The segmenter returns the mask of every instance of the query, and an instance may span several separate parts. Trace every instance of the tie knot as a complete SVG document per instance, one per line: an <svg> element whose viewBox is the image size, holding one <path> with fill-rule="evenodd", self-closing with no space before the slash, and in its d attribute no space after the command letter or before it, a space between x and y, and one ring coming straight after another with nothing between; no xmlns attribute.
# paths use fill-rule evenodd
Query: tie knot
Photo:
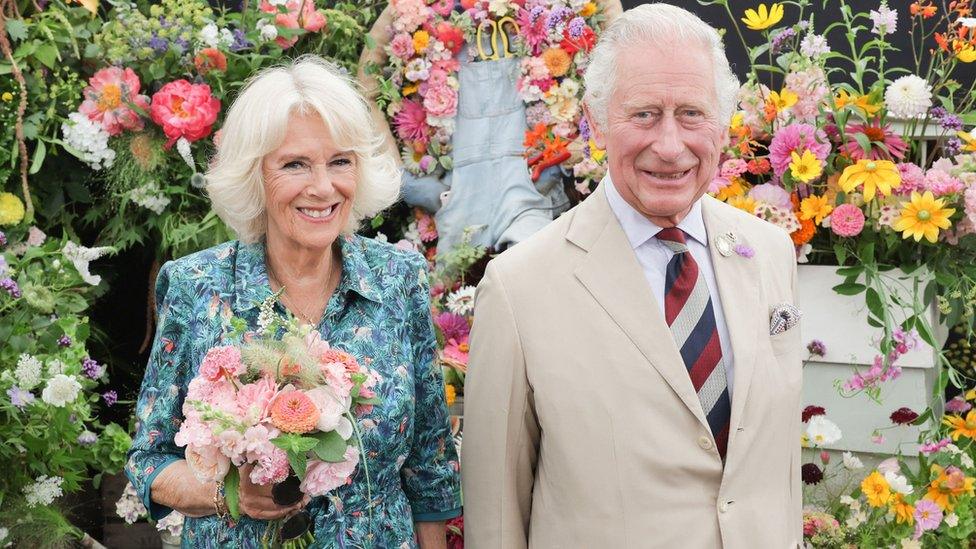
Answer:
<svg viewBox="0 0 976 549"><path fill-rule="evenodd" d="M671 242L684 245L686 242L686 235L682 230L676 227L672 227L663 229L657 233L656 238L667 242Z"/></svg>

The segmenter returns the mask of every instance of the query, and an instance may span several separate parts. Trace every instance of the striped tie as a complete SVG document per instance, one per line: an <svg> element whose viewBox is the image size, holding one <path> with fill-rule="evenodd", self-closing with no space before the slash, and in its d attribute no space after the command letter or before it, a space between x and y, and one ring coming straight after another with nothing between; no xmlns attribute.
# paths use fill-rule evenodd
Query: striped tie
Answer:
<svg viewBox="0 0 976 549"><path fill-rule="evenodd" d="M710 295L706 282L686 244L685 232L674 227L661 230L656 237L675 253L667 265L665 293L665 316L700 401L719 453L724 461L727 449L731 409L724 363Z"/></svg>

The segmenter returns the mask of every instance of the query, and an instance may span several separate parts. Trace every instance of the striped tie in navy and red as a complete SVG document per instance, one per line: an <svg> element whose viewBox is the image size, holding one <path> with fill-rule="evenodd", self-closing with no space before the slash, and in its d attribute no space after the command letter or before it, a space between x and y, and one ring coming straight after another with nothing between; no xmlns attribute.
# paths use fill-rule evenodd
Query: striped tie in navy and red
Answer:
<svg viewBox="0 0 976 549"><path fill-rule="evenodd" d="M662 229L656 236L659 240L674 252L667 266L665 290L665 316L701 404L720 455L724 461L728 443L731 408L725 368L709 290L698 265L688 250L685 233L676 227Z"/></svg>

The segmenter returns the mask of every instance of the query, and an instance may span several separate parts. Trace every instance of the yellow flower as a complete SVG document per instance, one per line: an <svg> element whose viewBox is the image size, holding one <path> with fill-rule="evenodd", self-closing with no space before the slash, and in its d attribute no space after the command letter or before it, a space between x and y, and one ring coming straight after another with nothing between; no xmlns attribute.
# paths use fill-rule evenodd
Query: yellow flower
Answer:
<svg viewBox="0 0 976 549"><path fill-rule="evenodd" d="M793 177L805 183L817 178L822 174L822 167L818 158L810 150L804 150L802 156L795 151L791 152L792 161L789 166Z"/></svg>
<svg viewBox="0 0 976 549"><path fill-rule="evenodd" d="M588 2L584 4L579 13L580 16L585 17L589 17L596 13L597 9L597 5L593 2Z"/></svg>
<svg viewBox="0 0 976 549"><path fill-rule="evenodd" d="M589 145L591 153L590 155L593 160L598 163L602 162L606 155L606 151L599 148L594 140L590 139L589 141Z"/></svg>
<svg viewBox="0 0 976 549"><path fill-rule="evenodd" d="M757 31L766 29L778 23L784 17L784 9L781 3L772 3L768 11L765 4L758 5L758 11L753 9L747 9L744 14L746 16L740 20L751 30Z"/></svg>
<svg viewBox="0 0 976 549"><path fill-rule="evenodd" d="M904 501L903 495L896 492L890 502L891 508L895 515L896 521L897 524L906 523L910 525L914 524L914 506L909 503Z"/></svg>
<svg viewBox="0 0 976 549"><path fill-rule="evenodd" d="M0 94L0 99L5 102L9 102L13 100L13 94L10 92L3 92L1 96Z"/></svg>
<svg viewBox="0 0 976 549"><path fill-rule="evenodd" d="M740 111L733 115L730 121L730 133L734 133L742 126L744 119L744 113Z"/></svg>
<svg viewBox="0 0 976 549"><path fill-rule="evenodd" d="M744 196L735 196L729 199L727 203L748 213L754 216L757 206L757 202L751 197L743 195Z"/></svg>
<svg viewBox="0 0 976 549"><path fill-rule="evenodd" d="M901 183L901 176L895 164L887 160L877 160L863 159L845 169L840 177L839 185L847 194L862 184L865 204L869 202L875 197L876 189L884 196L890 195L893 188L897 188Z"/></svg>
<svg viewBox="0 0 976 549"><path fill-rule="evenodd" d="M894 231L903 232L903 238L913 237L917 243L924 236L930 243L937 243L939 229L948 229L951 225L949 218L956 210L952 208L944 208L943 199L935 199L931 191L925 191L923 195L913 190L910 202L902 202L903 209L900 217L893 226Z"/></svg>
<svg viewBox="0 0 976 549"><path fill-rule="evenodd" d="M871 507L881 507L887 504L891 498L891 494L890 487L886 479L876 469L867 477L861 482L861 489Z"/></svg>
<svg viewBox="0 0 976 549"><path fill-rule="evenodd" d="M967 152L976 152L976 135L970 132L958 131L957 135L964 143L962 147L962 151Z"/></svg>
<svg viewBox="0 0 976 549"><path fill-rule="evenodd" d="M424 52L428 46L430 40L430 36L428 32L423 30L417 30L413 35L413 45L414 49L418 54Z"/></svg>
<svg viewBox="0 0 976 549"><path fill-rule="evenodd" d="M956 56L962 63L970 63L976 60L976 48L971 44L957 40L953 44L953 48L956 52Z"/></svg>
<svg viewBox="0 0 976 549"><path fill-rule="evenodd" d="M446 402L448 406L453 405L456 399L456 390L454 386L450 384L445 384L445 392Z"/></svg>
<svg viewBox="0 0 976 549"><path fill-rule="evenodd" d="M800 218L804 220L813 219L816 224L820 225L823 219L831 213L833 207L828 201L826 196L821 196L811 195L801 201L800 206Z"/></svg>
<svg viewBox="0 0 976 549"><path fill-rule="evenodd" d="M15 194L4 192L0 194L0 226L11 225L16 225L22 221L25 213L25 208L23 203Z"/></svg>
<svg viewBox="0 0 976 549"><path fill-rule="evenodd" d="M407 97L412 94L418 91L419 85L414 83L406 86L401 90L401 97Z"/></svg>
<svg viewBox="0 0 976 549"><path fill-rule="evenodd" d="M964 399L969 400L976 400L976 388L972 389L971 389L964 394Z"/></svg>
<svg viewBox="0 0 976 549"><path fill-rule="evenodd" d="M743 196L745 193L745 189L742 184L742 179L738 177L734 177L729 184L721 188L716 195L716 198L722 201L728 202L731 198Z"/></svg>
<svg viewBox="0 0 976 549"><path fill-rule="evenodd" d="M860 110L867 116L872 116L880 110L882 105L873 103L869 95L852 96L844 89L840 89L838 93L834 98L835 109L840 110L847 106L851 106Z"/></svg>
<svg viewBox="0 0 976 549"><path fill-rule="evenodd" d="M943 418L943 423L949 426L953 429L950 435L955 442L961 437L967 437L971 439L976 439L976 409L971 409L968 413L965 418L957 415L948 416Z"/></svg>
<svg viewBox="0 0 976 549"><path fill-rule="evenodd" d="M97 14L99 0L77 0L76 2L89 11L93 14ZM75 0L69 0L68 4L73 2Z"/></svg>
<svg viewBox="0 0 976 549"><path fill-rule="evenodd" d="M778 93L774 91L770 92L768 102L775 106L778 113L779 112L796 104L799 98L798 95L788 89L784 88L781 92Z"/></svg>
<svg viewBox="0 0 976 549"><path fill-rule="evenodd" d="M976 479L966 476L962 470L954 466L943 468L937 464L933 464L930 470L936 477L931 482L925 497L940 506L943 510L950 512L955 508L956 499L965 494L974 495Z"/></svg>

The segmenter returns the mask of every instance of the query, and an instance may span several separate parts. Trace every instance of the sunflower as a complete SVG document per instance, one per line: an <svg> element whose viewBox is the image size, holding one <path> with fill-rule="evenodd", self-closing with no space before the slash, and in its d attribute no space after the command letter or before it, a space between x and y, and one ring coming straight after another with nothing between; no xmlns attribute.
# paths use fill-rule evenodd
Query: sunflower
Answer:
<svg viewBox="0 0 976 549"><path fill-rule="evenodd" d="M935 199L931 191L925 191L923 195L913 190L910 202L902 202L903 209L900 217L893 226L894 231L903 232L903 238L913 237L917 243L924 236L930 243L936 243L938 239L939 229L948 229L951 225L949 218L956 210L952 208L944 208L943 199Z"/></svg>
<svg viewBox="0 0 976 549"><path fill-rule="evenodd" d="M976 439L976 409L971 409L968 413L965 418L958 415L953 415L943 418L943 423L949 426L953 429L950 434L955 442L961 437L967 437L971 439Z"/></svg>
<svg viewBox="0 0 976 549"><path fill-rule="evenodd" d="M751 30L758 31L766 29L778 23L784 17L784 9L781 3L772 3L768 10L765 4L760 4L757 10L751 9L747 9L744 13L745 17L740 20Z"/></svg>
<svg viewBox="0 0 976 549"><path fill-rule="evenodd" d="M845 192L849 193L859 186L863 184L863 196L866 203L871 201L875 197L876 189L884 196L890 195L893 188L897 188L901 183L901 177L896 165L892 161L863 159L845 168L838 183Z"/></svg>

